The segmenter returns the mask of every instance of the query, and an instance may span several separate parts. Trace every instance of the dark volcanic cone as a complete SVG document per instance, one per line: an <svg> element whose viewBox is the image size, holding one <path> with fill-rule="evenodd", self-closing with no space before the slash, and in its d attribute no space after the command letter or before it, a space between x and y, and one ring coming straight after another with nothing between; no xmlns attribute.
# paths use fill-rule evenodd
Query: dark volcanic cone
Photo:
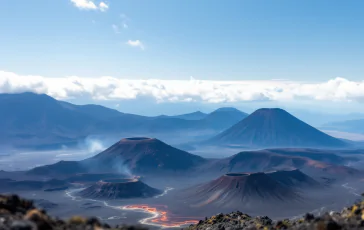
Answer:
<svg viewBox="0 0 364 230"><path fill-rule="evenodd" d="M189 196L188 200L192 206L201 207L207 205L212 205L220 207L231 207L248 206L254 204L278 201L277 202L287 202L299 199L299 195L291 188L280 183L264 173L254 173L250 174L246 173L229 173L213 181L187 189L186 192Z"/></svg>
<svg viewBox="0 0 364 230"><path fill-rule="evenodd" d="M284 110L280 109L259 109L238 123L210 140L209 143L216 144L237 145L255 147L334 147L345 147L347 144L340 140L330 136L301 121Z"/></svg>
<svg viewBox="0 0 364 230"><path fill-rule="evenodd" d="M98 171L116 171L120 173L125 173L128 169L135 173L147 173L152 174L156 173L177 172L185 173L197 165L206 161L203 158L175 148L157 139L147 138L125 138L111 146L111 147L93 157L81 162Z"/></svg>
<svg viewBox="0 0 364 230"><path fill-rule="evenodd" d="M117 199L140 198L145 198L152 197L157 195L162 194L162 191L149 186L137 179L107 179L109 180L104 180L96 183L96 184L89 187L79 192L78 195L85 198L100 199Z"/></svg>
<svg viewBox="0 0 364 230"><path fill-rule="evenodd" d="M37 167L28 171L27 174L33 175L48 176L62 178L69 178L77 174L83 174L82 178L88 180L98 176L95 174L104 174L106 177L100 179L110 178L106 173L125 175L129 177L134 173L140 175L154 175L159 174L164 176L181 174L185 175L203 163L207 162L207 160L199 156L191 154L166 144L158 139L139 137L127 138L121 140L102 152L90 158L80 161L61 161L54 164Z"/></svg>

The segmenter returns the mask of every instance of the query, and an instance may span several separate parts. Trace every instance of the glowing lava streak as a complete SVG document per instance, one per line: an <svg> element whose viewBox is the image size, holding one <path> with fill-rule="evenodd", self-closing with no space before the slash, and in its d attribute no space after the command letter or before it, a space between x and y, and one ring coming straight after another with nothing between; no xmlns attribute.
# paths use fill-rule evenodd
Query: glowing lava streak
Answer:
<svg viewBox="0 0 364 230"><path fill-rule="evenodd" d="M129 205L127 206L123 206L122 209L127 210L131 210L144 212L145 213L152 214L152 217L150 217L140 220L140 223L143 224L148 225L152 225L164 228L181 227L185 225L193 224L197 224L199 221L195 220L175 221L169 219L166 211L158 210L157 208L151 207L147 205Z"/></svg>

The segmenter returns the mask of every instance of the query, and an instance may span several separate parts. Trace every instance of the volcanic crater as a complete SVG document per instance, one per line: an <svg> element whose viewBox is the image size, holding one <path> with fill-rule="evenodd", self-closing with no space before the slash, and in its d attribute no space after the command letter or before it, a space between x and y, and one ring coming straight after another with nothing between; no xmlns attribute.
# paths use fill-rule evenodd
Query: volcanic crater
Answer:
<svg viewBox="0 0 364 230"><path fill-rule="evenodd" d="M84 198L101 199L119 199L142 198L146 198L151 197L162 194L163 191L149 186L141 181L137 178L116 178L110 179L102 180L89 187L88 187L81 191L76 194Z"/></svg>
<svg viewBox="0 0 364 230"><path fill-rule="evenodd" d="M276 202L280 203L285 202L300 202L301 198L300 193L293 186L289 186L271 177L269 173L259 172L255 173L228 173L212 181L185 189L182 196L183 200L195 207L211 206L210 205L221 207L234 207L254 205L259 203L272 202ZM287 171L281 174L291 174ZM280 175L280 178L285 178L284 175Z"/></svg>

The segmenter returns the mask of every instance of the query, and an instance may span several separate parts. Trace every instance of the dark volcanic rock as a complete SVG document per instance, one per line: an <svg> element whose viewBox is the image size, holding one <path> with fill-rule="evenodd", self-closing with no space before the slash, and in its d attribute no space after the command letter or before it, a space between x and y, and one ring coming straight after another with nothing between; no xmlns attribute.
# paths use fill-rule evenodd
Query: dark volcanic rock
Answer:
<svg viewBox="0 0 364 230"><path fill-rule="evenodd" d="M79 192L78 195L85 198L102 199L118 199L139 198L143 198L152 197L158 195L162 193L162 191L151 187L145 184L137 179L111 179L107 180L101 181Z"/></svg>
<svg viewBox="0 0 364 230"><path fill-rule="evenodd" d="M241 121L210 140L209 143L213 144L236 145L256 147L330 147L334 148L341 147L345 147L347 144L340 140L330 136L320 131L298 119L282 109L259 109Z"/></svg>
<svg viewBox="0 0 364 230"><path fill-rule="evenodd" d="M219 214L210 218L207 218L203 221L201 221L197 224L184 229L187 230L219 230L223 229L238 230L246 229L253 230L264 229L268 230L279 229L293 229L297 230L320 229L335 230L364 229L364 200L350 207L344 209L340 212L335 212L325 213L321 216L317 217L311 214L307 214L300 219L290 220L288 219L276 221L271 220L269 217L252 217L246 214L239 212L233 212L229 214Z"/></svg>

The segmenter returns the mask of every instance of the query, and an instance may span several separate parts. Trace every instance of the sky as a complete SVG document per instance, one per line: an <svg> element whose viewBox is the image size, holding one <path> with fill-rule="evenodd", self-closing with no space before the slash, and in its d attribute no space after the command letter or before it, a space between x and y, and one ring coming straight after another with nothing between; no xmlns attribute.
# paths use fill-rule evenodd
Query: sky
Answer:
<svg viewBox="0 0 364 230"><path fill-rule="evenodd" d="M13 93L27 91L46 93L58 99L79 103L97 103L128 112L141 112L147 107L149 114L186 112L198 109L205 110L228 105L253 110L262 106L275 106L335 112L364 112L362 104L364 97L364 26L363 1L351 0L346 1L318 0L295 1L287 0L274 1L270 0L199 0L168 1L164 0L26 0L2 0L0 10L0 93Z"/></svg>

